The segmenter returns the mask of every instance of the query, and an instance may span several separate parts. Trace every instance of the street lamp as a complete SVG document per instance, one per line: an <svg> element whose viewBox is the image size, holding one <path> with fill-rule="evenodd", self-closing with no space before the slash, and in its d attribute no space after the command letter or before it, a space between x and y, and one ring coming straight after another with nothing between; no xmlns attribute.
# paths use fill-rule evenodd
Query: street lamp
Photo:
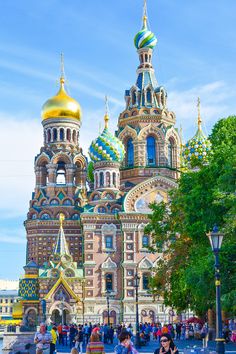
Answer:
<svg viewBox="0 0 236 354"><path fill-rule="evenodd" d="M135 343L137 348L141 347L140 346L140 335L139 318L138 300L138 293L140 278L138 275L137 270L134 276L134 284L136 295L136 343Z"/></svg>
<svg viewBox="0 0 236 354"><path fill-rule="evenodd" d="M221 233L216 225L215 224L211 233L210 231L207 235L209 239L211 246L213 252L215 257L215 275L216 297L216 352L221 354L225 354L225 350L224 339L222 333L222 317L221 312L220 291L220 273L219 254L224 235Z"/></svg>
<svg viewBox="0 0 236 354"><path fill-rule="evenodd" d="M85 318L84 320L85 308L85 279L82 279L81 283L82 285L82 319L83 325L84 327Z"/></svg>
<svg viewBox="0 0 236 354"><path fill-rule="evenodd" d="M110 326L110 290L106 290L106 295L107 305L108 319L108 326Z"/></svg>

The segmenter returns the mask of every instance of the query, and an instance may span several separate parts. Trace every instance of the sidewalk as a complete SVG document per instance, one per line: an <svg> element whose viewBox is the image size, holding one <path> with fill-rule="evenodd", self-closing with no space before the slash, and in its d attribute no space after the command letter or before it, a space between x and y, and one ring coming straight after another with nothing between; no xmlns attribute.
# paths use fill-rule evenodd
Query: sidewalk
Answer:
<svg viewBox="0 0 236 354"><path fill-rule="evenodd" d="M194 347L198 348L202 348L202 341L200 340L176 340L174 341L180 352L183 352L183 349L190 349L194 350ZM147 346L139 348L138 352L145 354L146 353L154 353L155 349L159 347L159 343L156 341L151 340ZM236 343L227 343L225 346L226 353L232 354L236 354ZM105 344L105 353L114 353L114 348L117 344L117 340L114 340L114 344L113 345L109 344ZM70 349L69 346L65 347L57 345L57 352L58 354L63 353L70 353ZM213 341L209 341L208 343L208 347L211 351L215 351L215 342ZM83 346L83 353L87 352L86 351L86 346Z"/></svg>

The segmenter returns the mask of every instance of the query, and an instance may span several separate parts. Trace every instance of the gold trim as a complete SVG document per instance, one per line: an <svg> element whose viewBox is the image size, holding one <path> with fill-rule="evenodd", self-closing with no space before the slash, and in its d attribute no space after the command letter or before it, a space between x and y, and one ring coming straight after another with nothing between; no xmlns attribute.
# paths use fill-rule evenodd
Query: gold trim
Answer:
<svg viewBox="0 0 236 354"><path fill-rule="evenodd" d="M60 284L62 284L68 292L76 301L80 301L79 296L78 298L72 289L71 289L69 285L66 281L65 279L60 276L56 283L54 285L49 292L45 297L44 299L48 300Z"/></svg>

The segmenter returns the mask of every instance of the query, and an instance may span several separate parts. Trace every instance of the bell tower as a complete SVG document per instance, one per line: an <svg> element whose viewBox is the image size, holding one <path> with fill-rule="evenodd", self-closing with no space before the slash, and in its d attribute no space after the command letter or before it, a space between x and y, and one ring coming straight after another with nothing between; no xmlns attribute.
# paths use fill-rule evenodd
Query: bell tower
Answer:
<svg viewBox="0 0 236 354"><path fill-rule="evenodd" d="M79 144L79 137L81 122L81 109L79 103L74 99L68 95L65 85L64 62L62 54L61 59L61 68L60 85L59 90L56 95L46 101L42 108L42 122L44 133L44 144L39 153L35 158L35 173L36 181L25 225L27 233L27 261L34 260L40 267L49 260L55 245L60 213L64 215L65 219L64 223L65 233L68 236L67 243L73 258L81 267L82 263L82 241L80 225L79 221L83 203L86 198L86 175L87 159L83 154Z"/></svg>
<svg viewBox="0 0 236 354"><path fill-rule="evenodd" d="M121 183L129 184L131 186L140 182L157 174L161 174L176 180L178 174L177 170L179 166L180 140L177 130L174 126L176 121L174 113L168 110L167 105L167 93L164 87L158 84L152 64L153 51L157 43L157 39L154 33L152 33L148 27L148 23L146 1L144 1L142 24L142 29L135 35L134 42L139 58L139 65L137 69L137 76L136 83L129 89L125 91L125 99L126 105L125 110L119 115L117 136L121 139L125 147L126 152L121 171Z"/></svg>

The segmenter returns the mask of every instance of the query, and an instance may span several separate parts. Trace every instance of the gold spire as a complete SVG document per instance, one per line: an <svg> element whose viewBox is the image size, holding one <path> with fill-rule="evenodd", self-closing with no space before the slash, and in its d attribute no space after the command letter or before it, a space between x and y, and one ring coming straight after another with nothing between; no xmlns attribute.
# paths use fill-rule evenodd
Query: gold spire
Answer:
<svg viewBox="0 0 236 354"><path fill-rule="evenodd" d="M65 217L63 213L60 213L59 218L60 223L60 227L61 229L63 225L63 221L65 220Z"/></svg>
<svg viewBox="0 0 236 354"><path fill-rule="evenodd" d="M60 83L63 84L65 83L65 77L64 62L64 55L65 54L61 53L61 72Z"/></svg>
<svg viewBox="0 0 236 354"><path fill-rule="evenodd" d="M54 119L62 118L75 119L79 121L81 120L81 109L79 103L74 99L67 94L64 84L65 84L64 56L61 52L61 60L60 67L61 65L60 72L61 70L60 79L60 86L59 90L55 96L46 101L42 108L41 116L43 120L47 119L56 118Z"/></svg>
<svg viewBox="0 0 236 354"><path fill-rule="evenodd" d="M109 116L108 111L109 110L108 105L108 99L106 95L105 97L105 113L104 117L105 125L105 129L108 129Z"/></svg>
<svg viewBox="0 0 236 354"><path fill-rule="evenodd" d="M146 0L144 0L143 11L143 19L142 17L143 23L143 28L146 28L147 26L147 5Z"/></svg>
<svg viewBox="0 0 236 354"><path fill-rule="evenodd" d="M201 125L202 121L200 111L200 99L199 96L197 101L198 115L198 129L201 130Z"/></svg>

